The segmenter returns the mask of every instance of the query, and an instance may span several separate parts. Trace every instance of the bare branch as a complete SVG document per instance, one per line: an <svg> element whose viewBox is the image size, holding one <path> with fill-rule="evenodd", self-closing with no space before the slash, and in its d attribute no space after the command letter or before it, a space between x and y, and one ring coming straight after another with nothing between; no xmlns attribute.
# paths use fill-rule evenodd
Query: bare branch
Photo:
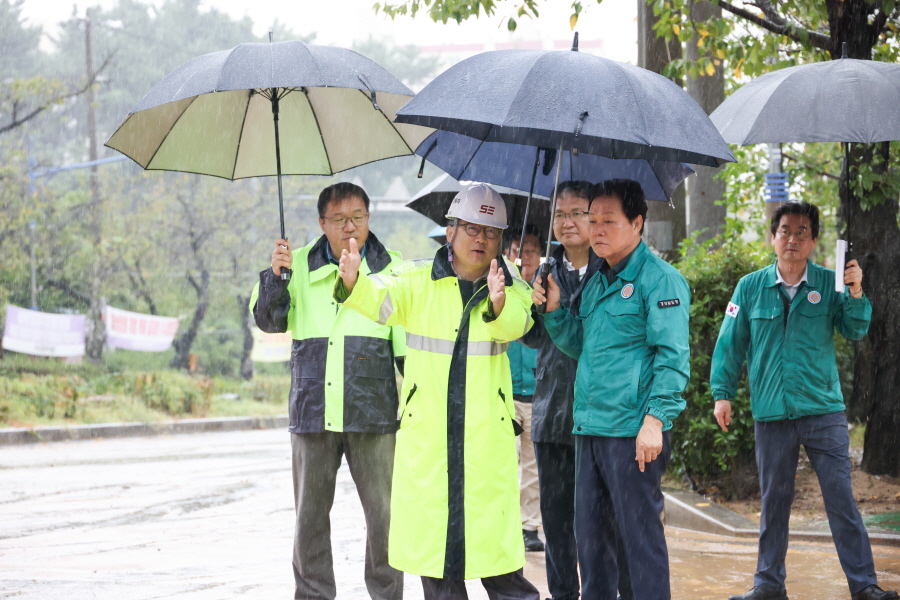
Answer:
<svg viewBox="0 0 900 600"><path fill-rule="evenodd" d="M808 163L802 161L796 157L790 154L782 152L782 157L797 163L803 167L821 176L838 181L840 180L840 176L821 170L821 165L815 165ZM833 161L826 161L828 162L834 162Z"/></svg>
<svg viewBox="0 0 900 600"><path fill-rule="evenodd" d="M776 8L767 0L758 0L748 4L758 7L765 15L768 20L778 25L784 26L787 22L783 16L779 14Z"/></svg>
<svg viewBox="0 0 900 600"><path fill-rule="evenodd" d="M71 98L76 97L86 92L89 88L95 84L98 76L109 63L112 55L108 55L100 67L86 83L81 87L68 93L59 95L52 98L28 113L20 117L17 113L17 108L18 102L13 102L12 121L0 127L0 135L17 128L27 122L36 117L50 107Z"/></svg>
<svg viewBox="0 0 900 600"><path fill-rule="evenodd" d="M84 304L89 306L91 303L91 299L87 296L75 290L66 282L48 278L44 280L44 287L51 287L56 289Z"/></svg>
<svg viewBox="0 0 900 600"><path fill-rule="evenodd" d="M815 47L825 50L831 50L831 41L830 37L821 33L798 27L785 21L783 17L779 16L785 23L780 24L759 16L747 10L738 7L724 0L711 0L716 4L729 12L778 35L783 35L800 43L808 43Z"/></svg>

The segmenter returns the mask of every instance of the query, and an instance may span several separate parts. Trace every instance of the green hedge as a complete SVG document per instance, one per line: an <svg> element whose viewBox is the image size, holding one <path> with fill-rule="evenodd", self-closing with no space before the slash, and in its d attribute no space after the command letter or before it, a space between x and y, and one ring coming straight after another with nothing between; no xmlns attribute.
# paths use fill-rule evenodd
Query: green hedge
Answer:
<svg viewBox="0 0 900 600"><path fill-rule="evenodd" d="M676 266L685 277L691 289L690 327L691 377L684 395L687 405L683 413L675 420L672 435L672 467L689 479L694 487L721 492L730 497L744 497L756 490L756 474L754 456L753 420L750 411L746 371L742 374L736 396L732 400L733 420L727 434L718 427L713 415L714 403L710 386L710 368L712 355L727 305L740 278L771 263L774 258L760 243L745 243L736 236L718 248L713 247L714 241L702 245L688 239L682 247L682 258Z"/></svg>

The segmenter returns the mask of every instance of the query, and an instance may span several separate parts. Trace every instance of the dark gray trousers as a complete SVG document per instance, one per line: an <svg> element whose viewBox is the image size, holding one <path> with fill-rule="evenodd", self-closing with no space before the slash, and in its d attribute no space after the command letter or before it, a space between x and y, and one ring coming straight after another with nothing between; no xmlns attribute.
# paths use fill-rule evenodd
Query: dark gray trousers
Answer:
<svg viewBox="0 0 900 600"><path fill-rule="evenodd" d="M391 484L395 439L394 434L324 432L320 433L291 434L293 477L296 518L293 559L293 569L296 585L294 598L305 600L334 600L336 591L331 542L330 512L334 498L337 472L341 462L341 457L345 455L363 507L367 530L365 573L366 586L372 600L401 600L403 588L403 574L388 565L388 540Z"/></svg>
<svg viewBox="0 0 900 600"><path fill-rule="evenodd" d="M524 577L522 569L510 573L481 579L482 584L485 589L490 600L540 600L540 595L537 589ZM422 581L425 600L467 600L468 597L464 581L435 578L423 576Z"/></svg>
<svg viewBox="0 0 900 600"><path fill-rule="evenodd" d="M757 573L754 578L754 585L766 590L785 590L785 560L788 547L789 517L795 489L795 481L800 445L804 446L812 467L818 478L833 538L841 565L847 578L851 595L877 582L869 539L852 492L847 421L844 412L802 417L797 419L755 423L756 452L762 499Z"/></svg>

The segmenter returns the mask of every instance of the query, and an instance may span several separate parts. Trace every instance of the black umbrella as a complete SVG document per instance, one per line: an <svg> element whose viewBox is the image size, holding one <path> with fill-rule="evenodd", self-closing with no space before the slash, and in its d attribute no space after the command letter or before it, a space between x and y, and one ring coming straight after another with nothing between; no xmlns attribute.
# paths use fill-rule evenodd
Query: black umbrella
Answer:
<svg viewBox="0 0 900 600"><path fill-rule="evenodd" d="M741 87L722 103L710 117L728 143L739 144L809 142L843 142L849 165L850 143L871 143L900 140L900 64L847 58L846 45L844 41L842 58L786 68L760 76ZM838 239L835 276L836 289L843 292L843 267L849 242Z"/></svg>
<svg viewBox="0 0 900 600"><path fill-rule="evenodd" d="M709 116L727 142L742 145L763 143L818 142L844 142L867 143L900 140L900 64L846 58L846 53L842 59L807 64L783 69L760 76L738 89Z"/></svg>
<svg viewBox="0 0 900 600"><path fill-rule="evenodd" d="M535 153L531 190L536 179L540 150L556 151L556 167L550 213L555 212L555 189L558 184L564 151L572 155L589 154L618 159L641 159L652 161L685 162L717 167L735 158L703 110L683 89L662 76L640 68L577 52L578 33L571 51L506 50L483 53L460 62L437 77L397 113L396 122L420 125L473 138L479 143L498 143L531 147ZM419 147L417 151L425 158L438 147L433 142Z"/></svg>
<svg viewBox="0 0 900 600"><path fill-rule="evenodd" d="M376 63L350 50L288 41L268 44L251 43L194 58L168 75L141 100L106 143L149 170L168 170L205 174L231 179L274 175L278 177L280 236L285 239L281 174L328 175L381 159L410 154L431 131L420 127L393 123L394 114L414 93ZM289 279L291 273L283 268L283 279Z"/></svg>

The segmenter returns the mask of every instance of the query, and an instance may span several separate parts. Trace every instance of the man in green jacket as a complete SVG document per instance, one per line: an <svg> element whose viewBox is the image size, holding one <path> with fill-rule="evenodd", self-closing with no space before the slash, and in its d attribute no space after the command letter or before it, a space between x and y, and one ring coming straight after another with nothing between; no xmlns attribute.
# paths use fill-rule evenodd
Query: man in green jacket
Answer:
<svg viewBox="0 0 900 600"><path fill-rule="evenodd" d="M726 311L712 360L711 384L716 402L714 414L724 432L732 420L730 399L734 397L743 363L747 360L762 501L758 561L753 588L745 594L731 596L729 600L785 600L785 558L788 546L788 529L800 444L804 446L820 483L832 534L854 600L896 600L898 595L878 588L868 536L852 494L848 431L834 351L834 330L852 341L866 336L872 309L861 288L862 272L856 260L849 261L843 275L847 288L843 294L835 291L834 272L809 262L809 256L817 244L820 211L812 204L792 202L777 207L771 222L772 244L778 258L777 263L743 277L739 282Z"/></svg>
<svg viewBox="0 0 900 600"><path fill-rule="evenodd" d="M660 516L664 506L660 483L670 456L669 428L686 404L681 396L689 378L688 326L690 293L686 280L675 268L653 254L640 238L648 209L641 186L632 180L609 180L595 187L589 210L589 230L592 248L604 261L585 287L578 316L560 304L559 286L550 274L546 293L538 278L534 284L533 302L547 305L542 324L559 349L579 361L576 374L574 408L574 429L576 444L575 530L583 597L593 600L615 600L619 583L616 558L621 546L627 561L634 598L645 600L667 600L671 597L667 548Z"/></svg>
<svg viewBox="0 0 900 600"><path fill-rule="evenodd" d="M379 273L401 257L387 250L368 229L369 199L362 187L349 183L339 183L323 189L318 200L319 223L324 235L293 253L287 240L276 240L271 267L262 272L249 304L259 328L268 333L291 331L293 339L289 408L296 521L292 564L295 580L295 598L310 600L334 600L336 593L332 556L329 514L333 503L337 470L345 456L360 497L367 525L365 583L372 600L398 600L402 598L403 574L389 565L387 552L392 471L398 403L394 364L406 353L403 329L377 324L337 304L331 296L338 277L338 259L352 240L363 252L362 272ZM294 268L290 281L281 280L281 268Z"/></svg>

